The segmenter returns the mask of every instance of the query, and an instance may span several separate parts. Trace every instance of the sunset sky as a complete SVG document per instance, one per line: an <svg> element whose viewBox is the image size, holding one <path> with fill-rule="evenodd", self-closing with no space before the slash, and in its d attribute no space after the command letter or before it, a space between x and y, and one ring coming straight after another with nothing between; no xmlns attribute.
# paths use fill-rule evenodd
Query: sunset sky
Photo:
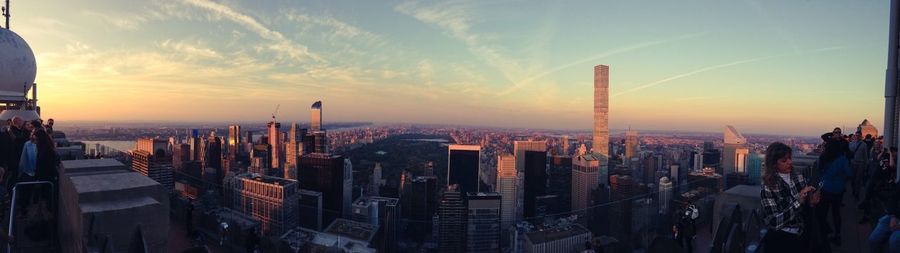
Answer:
<svg viewBox="0 0 900 253"><path fill-rule="evenodd" d="M610 124L612 128L719 131L728 123L746 133L815 134L839 126L851 126L867 118L881 129L883 118L889 1L731 1L709 0L683 1L258 1L172 0L162 1L32 1L12 0L12 30L20 34L35 51L38 68L37 78L43 114L61 122L79 120L106 121L266 121L278 103L281 121L309 121L309 104L323 99L324 121L350 121L438 123L525 128L586 129L591 128L593 65L610 65Z"/></svg>

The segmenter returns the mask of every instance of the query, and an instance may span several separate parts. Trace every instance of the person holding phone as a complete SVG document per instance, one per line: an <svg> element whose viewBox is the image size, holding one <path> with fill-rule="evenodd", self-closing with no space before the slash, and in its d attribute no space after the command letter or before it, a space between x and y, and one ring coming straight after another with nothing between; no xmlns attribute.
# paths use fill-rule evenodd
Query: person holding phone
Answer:
<svg viewBox="0 0 900 253"><path fill-rule="evenodd" d="M761 203L765 224L768 230L764 243L765 253L797 253L810 251L807 241L809 236L804 236L804 221L802 212L804 205L814 205L819 202L820 197L814 186L808 186L808 181L799 173L793 170L791 148L783 143L775 142L768 146L766 152L765 169L763 177L763 185L761 193Z"/></svg>

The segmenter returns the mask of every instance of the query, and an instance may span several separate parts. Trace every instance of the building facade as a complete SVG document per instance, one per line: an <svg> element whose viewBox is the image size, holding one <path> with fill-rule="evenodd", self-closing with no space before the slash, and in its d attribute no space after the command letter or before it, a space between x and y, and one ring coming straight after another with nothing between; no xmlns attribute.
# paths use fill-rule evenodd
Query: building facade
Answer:
<svg viewBox="0 0 900 253"><path fill-rule="evenodd" d="M299 198L297 181L265 176L256 174L245 173L225 179L225 206L245 215L253 217L260 221L263 234L274 236L281 235L298 225L298 210Z"/></svg>

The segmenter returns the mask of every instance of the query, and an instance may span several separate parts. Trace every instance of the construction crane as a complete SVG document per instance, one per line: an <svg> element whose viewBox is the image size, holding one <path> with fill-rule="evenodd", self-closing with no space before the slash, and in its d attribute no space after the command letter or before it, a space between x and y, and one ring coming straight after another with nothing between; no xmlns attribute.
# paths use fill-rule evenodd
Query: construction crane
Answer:
<svg viewBox="0 0 900 253"><path fill-rule="evenodd" d="M280 109L280 105L279 103L276 107L276 108L272 114L272 118L273 122L274 122L279 109Z"/></svg>

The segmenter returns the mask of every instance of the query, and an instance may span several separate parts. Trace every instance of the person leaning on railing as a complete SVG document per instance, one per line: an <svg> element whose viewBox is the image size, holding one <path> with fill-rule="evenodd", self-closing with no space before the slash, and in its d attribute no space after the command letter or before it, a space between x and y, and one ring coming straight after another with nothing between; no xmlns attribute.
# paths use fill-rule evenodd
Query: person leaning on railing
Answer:
<svg viewBox="0 0 900 253"><path fill-rule="evenodd" d="M804 205L818 203L821 197L819 193L815 193L815 188L807 185L807 180L798 172L793 170L791 152L791 148L782 143L776 142L769 145L766 151L765 170L763 177L763 185L761 193L761 203L765 224L768 229L765 240L763 244L765 252L770 253L786 252L791 253L809 252L808 237L804 235L804 220L801 212Z"/></svg>

